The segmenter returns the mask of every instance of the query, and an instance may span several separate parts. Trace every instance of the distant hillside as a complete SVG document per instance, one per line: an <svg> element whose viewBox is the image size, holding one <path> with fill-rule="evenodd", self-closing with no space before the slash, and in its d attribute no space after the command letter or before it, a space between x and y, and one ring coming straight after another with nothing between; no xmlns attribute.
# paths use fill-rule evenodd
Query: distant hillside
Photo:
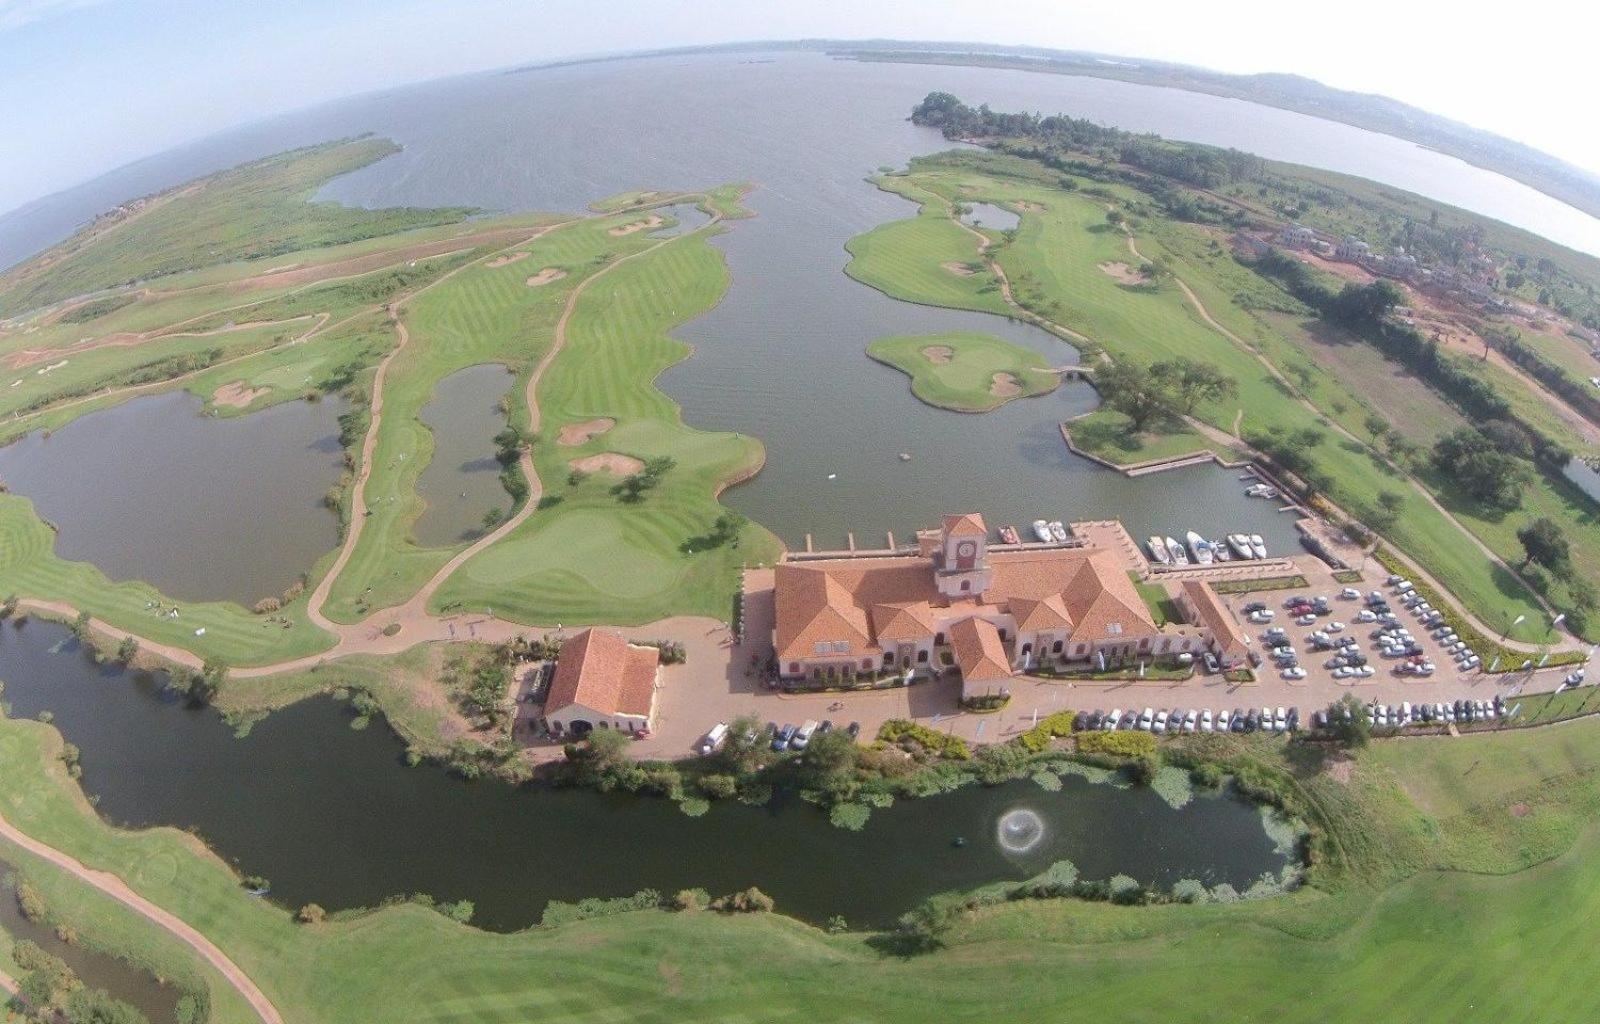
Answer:
<svg viewBox="0 0 1600 1024"><path fill-rule="evenodd" d="M1027 47L976 47L972 43L872 42L825 45L833 55L869 61L992 67L1112 79L1241 99L1339 122L1404 139L1511 178L1595 216L1600 216L1600 176L1522 143L1426 111L1385 96L1341 90L1295 74L1235 75L1184 65L1091 53Z"/></svg>

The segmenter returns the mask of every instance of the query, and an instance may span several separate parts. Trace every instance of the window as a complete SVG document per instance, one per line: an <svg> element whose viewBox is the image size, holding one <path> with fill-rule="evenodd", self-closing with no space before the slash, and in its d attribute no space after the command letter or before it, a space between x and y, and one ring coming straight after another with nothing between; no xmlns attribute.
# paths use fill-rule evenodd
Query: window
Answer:
<svg viewBox="0 0 1600 1024"><path fill-rule="evenodd" d="M1106 631L1107 635L1117 636L1123 634L1123 625L1119 622L1112 622L1107 624Z"/></svg>
<svg viewBox="0 0 1600 1024"><path fill-rule="evenodd" d="M800 664L796 662L791 662L789 666L789 674L792 675L799 674L801 670Z"/></svg>
<svg viewBox="0 0 1600 1024"><path fill-rule="evenodd" d="M872 667L872 663L870 659L864 658L861 663L861 667L863 671L871 671Z"/></svg>
<svg viewBox="0 0 1600 1024"><path fill-rule="evenodd" d="M1008 631L1002 627L997 630L998 634L998 638L1003 642L1008 640Z"/></svg>
<svg viewBox="0 0 1600 1024"><path fill-rule="evenodd" d="M1033 646L1032 643L1026 643L1022 646L1021 653L1025 656L1032 653Z"/></svg>
<svg viewBox="0 0 1600 1024"><path fill-rule="evenodd" d="M883 661L884 667L887 668L892 667L895 663L895 655L892 653L885 653Z"/></svg>
<svg viewBox="0 0 1600 1024"><path fill-rule="evenodd" d="M925 650L920 650L917 655L917 663L926 663L928 660L928 652Z"/></svg>
<svg viewBox="0 0 1600 1024"><path fill-rule="evenodd" d="M1059 655L1063 649L1063 642L1060 640L1056 640L1052 645L1052 652Z"/></svg>
<svg viewBox="0 0 1600 1024"><path fill-rule="evenodd" d="M946 641L945 634L941 632L936 634L934 641L935 646L943 646Z"/></svg>
<svg viewBox="0 0 1600 1024"><path fill-rule="evenodd" d="M971 588L971 580L961 580L960 590L963 592L968 592Z"/></svg>

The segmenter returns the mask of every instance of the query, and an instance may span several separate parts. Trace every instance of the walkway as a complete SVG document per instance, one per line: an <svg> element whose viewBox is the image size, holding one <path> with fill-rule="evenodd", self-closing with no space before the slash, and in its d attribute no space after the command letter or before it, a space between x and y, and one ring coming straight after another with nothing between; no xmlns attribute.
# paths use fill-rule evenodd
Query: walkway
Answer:
<svg viewBox="0 0 1600 1024"><path fill-rule="evenodd" d="M283 1024L283 1019L274 1005L237 964L201 933L184 921L141 896L114 874L89 868L69 855L27 836L0 815L0 838L5 840L63 870L122 904L173 935L218 971L223 977L249 1004L263 1024Z"/></svg>

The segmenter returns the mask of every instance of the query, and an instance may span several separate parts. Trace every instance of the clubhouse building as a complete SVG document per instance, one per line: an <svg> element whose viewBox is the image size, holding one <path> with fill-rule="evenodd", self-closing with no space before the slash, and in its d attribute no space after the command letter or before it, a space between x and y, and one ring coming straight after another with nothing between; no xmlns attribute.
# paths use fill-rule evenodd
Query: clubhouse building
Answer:
<svg viewBox="0 0 1600 1024"><path fill-rule="evenodd" d="M1227 664L1238 664L1248 656L1244 633L1206 582L1187 581L1175 603L1192 622L1158 627L1129 572L1128 562L1116 551L1079 541L1061 545L1009 545L990 550L988 529L981 515L947 515L939 529L919 532L915 553L790 560L779 565L774 572L775 652L780 679L794 683L845 685L886 673L940 673L952 667L961 674L963 699L1001 691L1009 678L1039 667L1094 668L1211 650Z"/></svg>
<svg viewBox="0 0 1600 1024"><path fill-rule="evenodd" d="M651 727L656 707L659 660L658 648L629 644L619 633L590 627L563 641L542 713L553 736L580 739L593 729L612 729L636 734Z"/></svg>

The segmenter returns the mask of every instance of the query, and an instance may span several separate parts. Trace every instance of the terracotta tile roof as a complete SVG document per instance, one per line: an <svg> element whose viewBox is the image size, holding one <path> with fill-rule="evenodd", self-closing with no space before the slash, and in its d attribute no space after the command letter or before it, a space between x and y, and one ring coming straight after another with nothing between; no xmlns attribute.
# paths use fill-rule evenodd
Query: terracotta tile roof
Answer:
<svg viewBox="0 0 1600 1024"><path fill-rule="evenodd" d="M949 639L955 660L966 683L1009 679L1012 673L998 630L993 624L982 618L972 617L961 620L949 629Z"/></svg>
<svg viewBox="0 0 1600 1024"><path fill-rule="evenodd" d="M1219 651L1226 656L1241 656L1247 652L1249 641L1242 628L1209 584L1199 580L1188 580L1183 582L1183 592L1194 611L1198 625L1208 628L1213 635Z"/></svg>
<svg viewBox="0 0 1600 1024"><path fill-rule="evenodd" d="M946 533L953 536L978 536L987 537L988 529L982 515L975 513L968 513L959 515L948 515L943 518L943 528Z"/></svg>
<svg viewBox="0 0 1600 1024"><path fill-rule="evenodd" d="M649 716L653 700L659 656L655 648L634 646L627 643L621 635L611 631L587 629L564 641L559 651L557 665L546 702L545 713L550 714L572 704L579 704L601 713Z"/></svg>
<svg viewBox="0 0 1600 1024"><path fill-rule="evenodd" d="M818 658L861 658L881 654L880 642L926 638L937 631L939 622L986 611L1013 614L1023 629L1070 628L1074 639L1092 640L1142 637L1160 632L1115 552L1092 547L1027 551L990 551L988 559L993 581L980 600L973 597L950 599L938 593L932 560L918 556L797 561L779 565L775 572L776 646L780 662L792 662Z"/></svg>

